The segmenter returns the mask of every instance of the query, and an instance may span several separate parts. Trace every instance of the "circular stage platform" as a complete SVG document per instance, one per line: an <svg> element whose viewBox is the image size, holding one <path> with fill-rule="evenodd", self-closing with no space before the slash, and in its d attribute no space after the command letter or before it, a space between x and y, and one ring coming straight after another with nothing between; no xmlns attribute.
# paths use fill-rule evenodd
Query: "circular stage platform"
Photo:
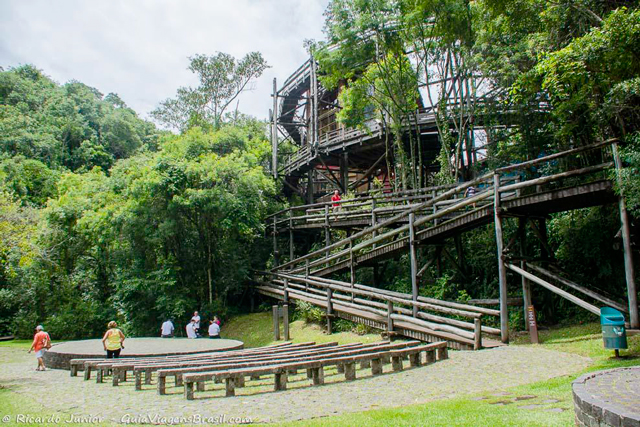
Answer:
<svg viewBox="0 0 640 427"><path fill-rule="evenodd" d="M119 357L145 357L175 355L216 352L240 349L244 347L243 342L229 339L212 339L204 338L198 339L176 338L127 338L124 343L125 347ZM49 368L62 369L69 369L69 360L83 358L105 358L106 354L100 339L91 339L89 340L71 341L53 345L51 349L44 354L45 365Z"/></svg>

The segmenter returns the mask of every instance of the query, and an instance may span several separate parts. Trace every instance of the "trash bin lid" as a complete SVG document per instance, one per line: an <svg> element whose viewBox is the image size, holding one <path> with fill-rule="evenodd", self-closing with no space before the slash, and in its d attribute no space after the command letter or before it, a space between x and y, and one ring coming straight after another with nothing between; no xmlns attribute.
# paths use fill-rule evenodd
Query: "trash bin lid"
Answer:
<svg viewBox="0 0 640 427"><path fill-rule="evenodd" d="M624 325L625 320L624 319L624 315L619 311L613 308L609 307L602 307L600 311L601 313L601 325Z"/></svg>

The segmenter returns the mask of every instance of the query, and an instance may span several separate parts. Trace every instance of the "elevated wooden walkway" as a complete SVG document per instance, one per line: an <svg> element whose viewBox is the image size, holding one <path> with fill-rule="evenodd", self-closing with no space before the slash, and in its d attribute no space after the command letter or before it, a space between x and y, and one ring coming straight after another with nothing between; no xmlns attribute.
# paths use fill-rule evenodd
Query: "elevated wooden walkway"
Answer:
<svg viewBox="0 0 640 427"><path fill-rule="evenodd" d="M288 275L287 280L301 280L308 294L309 278L314 278L313 284L319 286L333 283L341 287L344 283L324 282L331 275L349 272L351 277L351 306L343 305L342 316L347 316L366 324L385 326L376 316L360 316L352 310L362 310L366 299L354 304L355 273L358 268L375 265L386 259L398 257L408 252L410 256L412 291L411 299L401 301L406 305L414 304L412 318L417 316L415 304L419 302L418 283L417 247L421 245L442 245L445 240L472 229L494 223L499 254L501 339L508 342L506 274L507 269L532 283L536 283L594 313L599 312L595 306L560 289L523 268L522 257L515 263L509 250L517 235L505 246L502 241L502 221L508 217L520 218L518 236L527 219L544 218L553 213L606 204L619 201L609 177L615 163L619 164L616 142L606 141L601 143L577 148L526 162L497 169L474 180L456 186L418 189L406 194L379 195L341 202L341 209L335 209L332 202L296 207L278 213L268 219L274 240L274 251L277 255L278 236L289 235L289 261L283 262L276 258L277 266L270 273L278 278L258 287L259 292L286 299L296 294L327 310L331 307L323 302L325 298L299 294L300 289L287 292L287 285L280 279ZM323 228L325 232L325 246L312 252L295 257L294 232ZM350 230L347 237L332 243L330 229L343 228ZM632 324L637 321L637 301L629 300L629 310ZM630 275L627 279L628 295L635 295L635 284ZM525 307L531 303L528 289L523 288ZM628 227L622 205L624 235L628 236ZM403 334L416 338L414 329L405 328ZM386 291L372 289L372 299ZM390 306L386 311L388 316L395 311ZM456 341L462 346L470 344L463 341ZM406 317L395 322L407 322Z"/></svg>

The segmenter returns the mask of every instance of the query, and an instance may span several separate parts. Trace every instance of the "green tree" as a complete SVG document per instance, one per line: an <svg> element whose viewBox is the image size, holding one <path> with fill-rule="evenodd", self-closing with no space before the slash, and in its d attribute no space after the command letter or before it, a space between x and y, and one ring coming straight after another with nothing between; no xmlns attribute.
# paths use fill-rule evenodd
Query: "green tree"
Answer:
<svg viewBox="0 0 640 427"><path fill-rule="evenodd" d="M252 52L239 60L228 54L220 52L212 56L198 54L190 58L189 70L198 76L199 84L196 88L182 87L178 89L176 97L162 101L159 107L151 112L152 117L167 127L183 131L193 126L212 126L216 130L222 125L225 112L236 98L244 91L248 89L250 82L261 75L268 65L259 52Z"/></svg>

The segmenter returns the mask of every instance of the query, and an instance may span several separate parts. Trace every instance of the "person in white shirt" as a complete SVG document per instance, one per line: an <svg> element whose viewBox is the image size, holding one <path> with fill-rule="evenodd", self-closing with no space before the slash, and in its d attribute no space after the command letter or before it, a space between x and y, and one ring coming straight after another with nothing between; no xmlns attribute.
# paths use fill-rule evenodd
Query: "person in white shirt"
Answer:
<svg viewBox="0 0 640 427"><path fill-rule="evenodd" d="M187 336L189 339L193 339L197 338L196 330L195 329L195 321L192 319L190 323L187 324L186 329Z"/></svg>
<svg viewBox="0 0 640 427"><path fill-rule="evenodd" d="M191 320L194 321L195 321L195 331L197 335L199 333L200 325L200 321L201 319L198 312L196 310Z"/></svg>
<svg viewBox="0 0 640 427"><path fill-rule="evenodd" d="M220 337L220 326L214 321L216 320L212 320L208 330L210 340L211 339L219 339Z"/></svg>
<svg viewBox="0 0 640 427"><path fill-rule="evenodd" d="M164 338L172 338L173 336L174 330L174 326L170 318L162 324L161 329L161 337Z"/></svg>

